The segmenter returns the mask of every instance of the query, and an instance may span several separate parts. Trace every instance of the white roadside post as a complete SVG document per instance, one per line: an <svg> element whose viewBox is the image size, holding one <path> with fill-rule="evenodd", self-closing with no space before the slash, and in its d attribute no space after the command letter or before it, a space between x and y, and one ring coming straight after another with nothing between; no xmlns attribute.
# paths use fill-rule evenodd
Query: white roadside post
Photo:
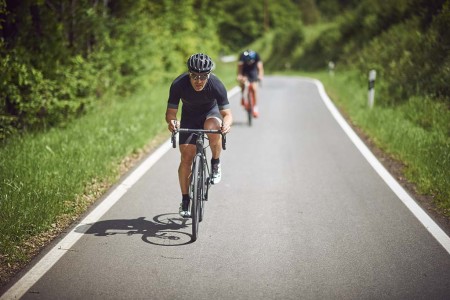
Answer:
<svg viewBox="0 0 450 300"><path fill-rule="evenodd" d="M374 89L376 76L376 72L375 70L371 70L369 73L369 82L368 99L368 103L370 108L372 108L374 104L374 99L375 91Z"/></svg>
<svg viewBox="0 0 450 300"><path fill-rule="evenodd" d="M330 76L334 76L335 63L333 61L329 61L328 66L328 72Z"/></svg>

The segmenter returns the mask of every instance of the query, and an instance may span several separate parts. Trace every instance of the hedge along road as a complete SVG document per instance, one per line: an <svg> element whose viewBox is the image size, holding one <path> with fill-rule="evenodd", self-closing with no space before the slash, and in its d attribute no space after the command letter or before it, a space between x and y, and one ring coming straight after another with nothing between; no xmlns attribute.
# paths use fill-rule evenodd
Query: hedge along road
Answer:
<svg viewBox="0 0 450 300"><path fill-rule="evenodd" d="M180 197L177 175L179 152L167 142L112 190L86 218L64 237L3 295L1 299L158 299L182 299L187 297L197 299L306 299L339 298L347 299L418 298L443 299L450 294L450 240L398 185L372 156L338 114L318 82L306 79L279 76L266 78L260 94L260 117L248 128L236 88L230 95L235 123L227 139L227 150L222 153L222 182L211 189L204 220L201 224L199 240L190 244L190 221L179 218L177 214Z"/></svg>

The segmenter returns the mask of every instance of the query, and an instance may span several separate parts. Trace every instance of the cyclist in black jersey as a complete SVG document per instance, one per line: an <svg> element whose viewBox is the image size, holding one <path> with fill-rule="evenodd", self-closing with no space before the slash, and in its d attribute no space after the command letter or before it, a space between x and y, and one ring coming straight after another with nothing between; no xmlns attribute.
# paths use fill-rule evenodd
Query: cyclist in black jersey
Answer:
<svg viewBox="0 0 450 300"><path fill-rule="evenodd" d="M241 103L244 107L244 95L243 95L245 83L248 79L249 84L252 85L253 89L255 92L255 105L253 108L253 116L258 118L259 114L257 105L258 95L258 89L257 82L263 80L264 72L263 63L258 53L252 50L247 50L240 54L238 65L237 79L240 84L242 97L241 99Z"/></svg>
<svg viewBox="0 0 450 300"><path fill-rule="evenodd" d="M170 89L166 114L166 121L168 124L168 129L172 132L178 127L184 128L197 129L220 130L224 133L229 133L232 122L232 117L226 89L221 81L211 72L213 68L214 64L208 55L201 53L191 55L187 62L188 72L180 75L172 82ZM188 215L189 199L189 176L191 172L191 164L196 152L196 136L192 134L179 132L179 139L181 159L178 171L180 185L182 196L182 202L180 206L180 215L184 217ZM212 156L211 162L212 174L212 180L214 184L220 182L221 178L221 171L220 156L222 148L222 144L221 135L213 134L208 135ZM181 99L182 105L181 119L178 123L177 117L178 107Z"/></svg>

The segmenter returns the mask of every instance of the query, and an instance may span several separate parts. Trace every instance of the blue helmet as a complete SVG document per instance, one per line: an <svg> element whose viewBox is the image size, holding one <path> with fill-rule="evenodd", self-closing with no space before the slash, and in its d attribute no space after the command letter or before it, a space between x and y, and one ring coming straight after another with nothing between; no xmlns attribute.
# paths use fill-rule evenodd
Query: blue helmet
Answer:
<svg viewBox="0 0 450 300"><path fill-rule="evenodd" d="M214 64L210 57L207 55L202 53L199 53L191 55L187 62L187 66L189 70L190 71L198 73L212 72L211 71L213 68Z"/></svg>
<svg viewBox="0 0 450 300"><path fill-rule="evenodd" d="M256 58L256 52L252 50L246 50L246 52L245 50L243 54L244 58L245 63L246 62L250 62L255 60Z"/></svg>

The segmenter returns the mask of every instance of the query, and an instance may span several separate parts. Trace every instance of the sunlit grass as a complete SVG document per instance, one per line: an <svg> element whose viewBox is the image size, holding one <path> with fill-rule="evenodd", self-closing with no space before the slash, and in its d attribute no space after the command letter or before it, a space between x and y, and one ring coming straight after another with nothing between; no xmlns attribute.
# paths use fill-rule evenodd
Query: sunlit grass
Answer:
<svg viewBox="0 0 450 300"><path fill-rule="evenodd" d="M227 89L228 91L232 88L237 85L236 77L237 75L237 61L224 63L219 60L218 58L213 61L215 61L216 67L214 71L213 71L219 78L223 83ZM239 54L233 54L237 56Z"/></svg>
<svg viewBox="0 0 450 300"><path fill-rule="evenodd" d="M26 135L20 138L11 139L1 150L0 167L1 180L0 209L0 236L1 254L12 258L20 256L20 248L15 247L29 237L37 234L51 227L61 214L78 214L79 198L95 182L113 183L118 178L120 161L126 156L140 149L165 128L164 115L167 98L167 87L158 87L149 92L144 92L125 99L117 98L112 100L106 105L71 123L65 128L55 128L43 133Z"/></svg>

